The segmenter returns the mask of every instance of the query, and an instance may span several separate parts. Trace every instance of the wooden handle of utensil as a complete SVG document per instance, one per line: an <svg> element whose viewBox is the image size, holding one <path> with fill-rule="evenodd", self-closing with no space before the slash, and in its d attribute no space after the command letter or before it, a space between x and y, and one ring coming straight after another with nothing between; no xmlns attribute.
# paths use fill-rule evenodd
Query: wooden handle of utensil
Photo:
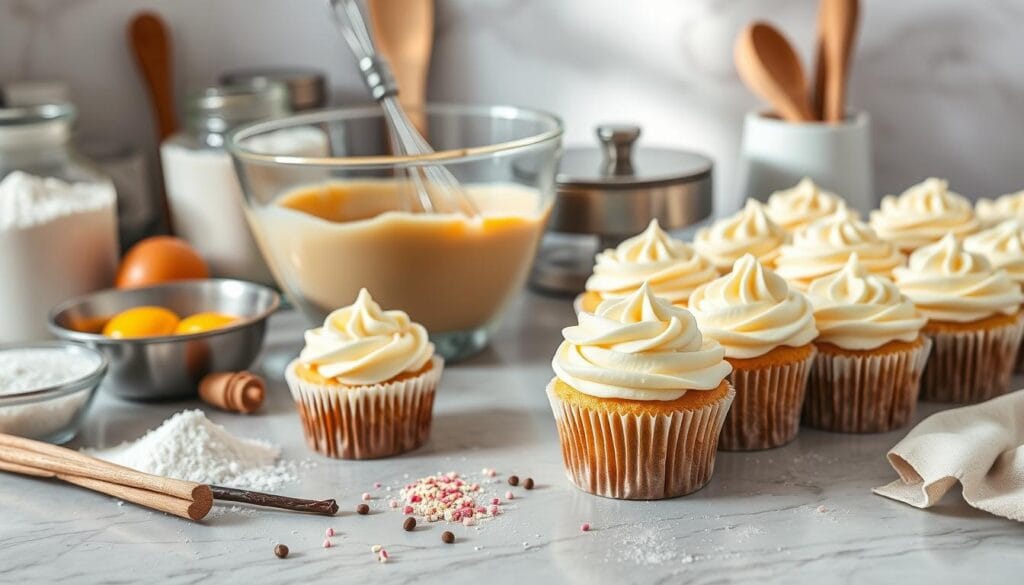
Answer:
<svg viewBox="0 0 1024 585"><path fill-rule="evenodd" d="M425 104L429 69L434 37L434 0L369 0L368 5L373 31L379 50L389 62L399 87L399 101L406 110L411 120L423 136L427 136L426 117L422 109Z"/></svg>

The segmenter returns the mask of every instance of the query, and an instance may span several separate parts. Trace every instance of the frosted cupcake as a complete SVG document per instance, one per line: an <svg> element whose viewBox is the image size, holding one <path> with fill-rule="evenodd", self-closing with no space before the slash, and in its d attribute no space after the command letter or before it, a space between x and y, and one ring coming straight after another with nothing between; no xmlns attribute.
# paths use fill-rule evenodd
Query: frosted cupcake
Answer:
<svg viewBox="0 0 1024 585"><path fill-rule="evenodd" d="M909 253L918 248L936 242L949 233L962 238L978 230L979 222L975 217L971 203L965 197L948 190L948 181L930 178L908 189L898 197L890 195L883 198L880 209L872 212L870 218L870 225L882 239L892 242L904 253Z"/></svg>
<svg viewBox="0 0 1024 585"><path fill-rule="evenodd" d="M815 221L828 216L836 212L842 202L840 198L833 193L821 190L811 179L805 177L795 186L789 189L774 192L768 199L766 207L769 217L777 224L790 233L796 232L806 227Z"/></svg>
<svg viewBox="0 0 1024 585"><path fill-rule="evenodd" d="M657 220L652 220L644 232L623 242L613 249L607 249L597 255L593 275L588 278L585 292L576 299L577 312L581 310L593 312L602 301L626 296L636 291L645 281L655 295L677 305L684 306L690 295L696 287L717 277L717 272L708 260L697 254L692 246L674 238L660 228Z"/></svg>
<svg viewBox="0 0 1024 585"><path fill-rule="evenodd" d="M1009 279L1005 270L995 270L984 256L966 251L952 233L937 243L920 249L910 256L909 267L894 270L895 282L901 292L911 299L928 321L923 331L933 342L932 354L923 374L921 399L933 401L969 403L982 401L1007 392L1024 324L1019 309L1024 296L1019 285Z"/></svg>
<svg viewBox="0 0 1024 585"><path fill-rule="evenodd" d="M857 254L861 264L869 273L890 278L893 269L904 264L906 259L892 243L880 239L868 225L857 218L857 214L841 203L834 214L819 220L793 235L793 243L783 246L776 261L776 272L797 289L806 291L813 280L832 274L842 269L852 255Z"/></svg>
<svg viewBox="0 0 1024 585"><path fill-rule="evenodd" d="M751 254L766 266L772 267L781 247L787 242L788 236L785 230L769 218L764 205L754 199L748 199L743 209L732 216L717 221L709 227L700 229L695 236L694 245L698 253L710 260L720 274L728 273L732 268L734 263L745 254Z"/></svg>
<svg viewBox="0 0 1024 585"><path fill-rule="evenodd" d="M1005 270L1010 279L1024 287L1024 223L1017 219L1011 219L1001 223L996 226L968 237L964 241L964 250L983 255L992 264L993 268ZM1019 350L1015 372L1024 372L1024 352Z"/></svg>
<svg viewBox="0 0 1024 585"><path fill-rule="evenodd" d="M889 279L871 274L859 261L857 254L853 254L840 272L816 280L811 284L808 295L814 309L814 316L819 335L814 344L818 351L810 377L803 412L803 423L809 426L830 431L858 433L887 431L901 427L911 419L918 398L921 378L931 346L930 340L919 333L927 321Z"/></svg>
<svg viewBox="0 0 1024 585"><path fill-rule="evenodd" d="M581 312L578 325L566 328L552 363L556 376L546 387L561 442L563 458L569 480L585 492L618 499L660 499L685 495L705 485L712 475L719 433L735 393L726 380L730 367L719 344L703 338L691 313L653 295L650 288L644 285L627 297L603 301L595 313Z"/></svg>
<svg viewBox="0 0 1024 585"><path fill-rule="evenodd" d="M297 405L307 441L311 448L330 457L349 459L370 459L390 456L417 448L429 438L434 397L443 369L443 359L435 354L426 330L400 310L383 311L364 288L354 304L331 312L322 326L305 332L305 349L286 367L286 380Z"/></svg>
<svg viewBox="0 0 1024 585"><path fill-rule="evenodd" d="M975 213L981 224L986 227L991 227L1010 219L1016 219L1024 221L1024 190L1000 196L994 199L982 198L975 203Z"/></svg>
<svg viewBox="0 0 1024 585"><path fill-rule="evenodd" d="M705 336L717 341L724 347L726 358L733 368L730 380L736 391L736 398L722 430L720 447L727 450L750 450L777 447L789 442L797 435L808 375L815 356L813 341L817 335L810 303L803 294L790 288L783 278L766 268L751 254L741 257L730 273L697 289L688 304Z"/></svg>

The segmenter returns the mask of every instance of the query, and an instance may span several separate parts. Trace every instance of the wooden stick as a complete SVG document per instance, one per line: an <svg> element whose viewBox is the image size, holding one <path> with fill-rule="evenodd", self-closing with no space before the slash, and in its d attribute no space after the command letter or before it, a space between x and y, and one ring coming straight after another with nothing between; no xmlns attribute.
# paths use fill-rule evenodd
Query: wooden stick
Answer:
<svg viewBox="0 0 1024 585"><path fill-rule="evenodd" d="M42 478L53 478L146 507L196 521L203 519L212 507L212 499L205 501L195 501L178 498L165 494L124 486L90 478L56 473L44 469L12 463L0 460L0 470Z"/></svg>
<svg viewBox="0 0 1024 585"><path fill-rule="evenodd" d="M212 495L208 486L202 484L152 475L88 456L73 450L28 439L0 433L0 459L12 463L44 469L59 474L96 479L115 484L170 495L180 499L195 501L212 501Z"/></svg>
<svg viewBox="0 0 1024 585"><path fill-rule="evenodd" d="M213 485L210 485L214 499L222 501L231 501L266 507L270 507L294 511L308 512L316 514L332 516L338 512L338 505L334 499L322 500L308 500L278 495Z"/></svg>

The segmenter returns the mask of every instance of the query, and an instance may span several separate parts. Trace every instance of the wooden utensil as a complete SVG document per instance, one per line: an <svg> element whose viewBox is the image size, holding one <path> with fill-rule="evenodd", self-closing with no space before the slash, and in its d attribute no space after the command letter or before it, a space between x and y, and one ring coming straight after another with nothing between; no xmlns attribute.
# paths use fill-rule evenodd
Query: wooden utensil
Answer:
<svg viewBox="0 0 1024 585"><path fill-rule="evenodd" d="M847 88L851 58L859 20L859 0L821 0L819 11L819 31L816 92L820 92L821 108L821 120L836 124L844 120Z"/></svg>
<svg viewBox="0 0 1024 585"><path fill-rule="evenodd" d="M88 456L73 450L28 439L0 433L0 471L42 478L54 478L140 505L196 521L201 520L210 510L215 499L324 515L335 515L339 509L335 500L308 500L218 486L213 486L152 475Z"/></svg>
<svg viewBox="0 0 1024 585"><path fill-rule="evenodd" d="M807 83L803 68L797 55L790 43L774 26L761 22L755 22L742 30L736 42L734 57L740 77L753 92L767 101L782 119L792 122L806 122L814 119L809 102Z"/></svg>
<svg viewBox="0 0 1024 585"><path fill-rule="evenodd" d="M426 117L422 110L425 103L429 67L433 44L434 0L369 0L368 5L374 35L380 51L389 62L400 90L399 100L420 133L426 136Z"/></svg>
<svg viewBox="0 0 1024 585"><path fill-rule="evenodd" d="M174 105L172 75L172 52L170 36L167 27L161 18L154 13L144 12L134 16L129 25L129 40L139 68L149 93L160 140L160 142L176 132L178 125Z"/></svg>

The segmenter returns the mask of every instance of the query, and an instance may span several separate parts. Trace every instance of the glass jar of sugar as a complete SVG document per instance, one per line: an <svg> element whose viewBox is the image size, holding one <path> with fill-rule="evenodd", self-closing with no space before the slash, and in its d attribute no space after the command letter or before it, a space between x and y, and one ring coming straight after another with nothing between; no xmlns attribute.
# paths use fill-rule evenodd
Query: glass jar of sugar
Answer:
<svg viewBox="0 0 1024 585"><path fill-rule="evenodd" d="M245 123L284 115L289 112L287 89L283 84L273 84L208 87L188 97L186 107L186 128L161 144L161 155L166 189L174 233L189 242L206 259L214 276L243 279L273 285L274 281L249 230L242 205L243 195L230 157L224 148L226 133ZM271 138L267 148L277 151L282 148L298 156L321 156L327 152L327 137L322 131L303 128L304 132L289 132Z"/></svg>
<svg viewBox="0 0 1024 585"><path fill-rule="evenodd" d="M116 269L118 252L115 190L111 182L75 152L70 143L75 110L69 103L0 108L0 324L0 342L20 342L50 338L46 323L47 312L55 305L69 298L111 286Z"/></svg>

